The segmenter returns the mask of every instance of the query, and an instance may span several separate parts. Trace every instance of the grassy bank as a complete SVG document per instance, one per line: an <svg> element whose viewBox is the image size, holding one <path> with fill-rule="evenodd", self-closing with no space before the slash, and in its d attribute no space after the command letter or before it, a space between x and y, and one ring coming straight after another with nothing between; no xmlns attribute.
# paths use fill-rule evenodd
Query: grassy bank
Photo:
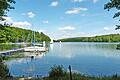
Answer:
<svg viewBox="0 0 120 80"><path fill-rule="evenodd" d="M71 80L70 77L70 73L63 68L63 66L54 66L50 69L49 74L47 77L37 78L27 79L27 78L24 80ZM111 76L98 76L100 77L91 76L83 75L79 73L72 73L72 80L120 80L120 76L116 75L118 74ZM16 79L13 80L20 80L16 78Z"/></svg>
<svg viewBox="0 0 120 80"><path fill-rule="evenodd" d="M48 76L44 77L40 77L36 75L36 77L32 78L27 78L23 79L24 77L21 78L17 77L17 78L10 76L9 72L8 74L8 70L6 66L6 64L5 66L2 62L4 59L5 58L0 56L1 58L0 59L1 65L0 63L1 67L0 65L0 73L1 71L0 78L0 80L21 80L19 79L24 80L71 80L70 77L70 72L63 67L62 65L56 65L52 67L51 68L49 72L48 71ZM84 75L80 73L72 72L72 80L120 80L120 76L116 74L111 76L94 76ZM7 57L6 60L11 59ZM6 75L1 75L2 74L4 73ZM12 56L14 57L17 55ZM3 69L1 69L1 68L5 68ZM1 78L1 77L5 77L3 78Z"/></svg>

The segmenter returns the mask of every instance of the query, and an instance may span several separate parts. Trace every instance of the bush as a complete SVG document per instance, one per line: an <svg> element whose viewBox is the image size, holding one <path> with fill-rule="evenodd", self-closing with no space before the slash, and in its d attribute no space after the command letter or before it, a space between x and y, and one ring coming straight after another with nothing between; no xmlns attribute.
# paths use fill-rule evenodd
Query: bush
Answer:
<svg viewBox="0 0 120 80"><path fill-rule="evenodd" d="M8 78L9 72L9 71L6 65L4 65L2 56L0 56L0 79L5 80L6 80L7 76Z"/></svg>
<svg viewBox="0 0 120 80"><path fill-rule="evenodd" d="M65 70L62 65L57 65L59 66L54 65L56 66L51 67L51 69L49 73L49 77L61 77L65 76L67 72Z"/></svg>

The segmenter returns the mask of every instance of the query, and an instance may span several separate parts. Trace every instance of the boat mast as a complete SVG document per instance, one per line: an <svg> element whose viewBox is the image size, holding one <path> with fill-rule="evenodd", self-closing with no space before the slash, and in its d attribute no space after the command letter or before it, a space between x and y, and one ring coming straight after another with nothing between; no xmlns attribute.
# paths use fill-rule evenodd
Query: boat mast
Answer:
<svg viewBox="0 0 120 80"><path fill-rule="evenodd" d="M34 43L35 45L35 31L33 31L34 35L33 34L34 38L33 36Z"/></svg>

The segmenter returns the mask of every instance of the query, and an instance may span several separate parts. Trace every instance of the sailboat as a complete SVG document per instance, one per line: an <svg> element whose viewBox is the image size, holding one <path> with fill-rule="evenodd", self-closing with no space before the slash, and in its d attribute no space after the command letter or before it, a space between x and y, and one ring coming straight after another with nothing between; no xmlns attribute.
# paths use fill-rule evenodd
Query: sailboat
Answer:
<svg viewBox="0 0 120 80"><path fill-rule="evenodd" d="M35 44L35 31L34 33L34 42L33 40L32 46L28 47L25 47L24 50L26 52L44 52L48 50L49 49L44 46L39 46Z"/></svg>
<svg viewBox="0 0 120 80"><path fill-rule="evenodd" d="M60 45L62 43L60 40Z"/></svg>
<svg viewBox="0 0 120 80"><path fill-rule="evenodd" d="M53 44L54 41L53 40L52 38L50 44Z"/></svg>
<svg viewBox="0 0 120 80"><path fill-rule="evenodd" d="M46 52L48 49L49 48L36 46L32 46L30 47L25 47L24 50L26 52Z"/></svg>

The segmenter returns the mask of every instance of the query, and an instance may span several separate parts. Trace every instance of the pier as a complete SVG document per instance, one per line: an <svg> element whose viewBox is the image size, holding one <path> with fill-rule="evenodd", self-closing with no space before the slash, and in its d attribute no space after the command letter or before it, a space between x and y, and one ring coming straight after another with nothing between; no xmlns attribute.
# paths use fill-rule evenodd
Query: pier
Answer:
<svg viewBox="0 0 120 80"><path fill-rule="evenodd" d="M23 51L24 51L24 48L18 48L20 49L16 49L4 51L0 52L0 54L7 54L16 52Z"/></svg>
<svg viewBox="0 0 120 80"><path fill-rule="evenodd" d="M24 52L44 52L48 51L48 48L44 47L32 46L31 47L27 47L15 49L3 51L0 52L0 54L7 55L11 54L11 53L23 51Z"/></svg>

